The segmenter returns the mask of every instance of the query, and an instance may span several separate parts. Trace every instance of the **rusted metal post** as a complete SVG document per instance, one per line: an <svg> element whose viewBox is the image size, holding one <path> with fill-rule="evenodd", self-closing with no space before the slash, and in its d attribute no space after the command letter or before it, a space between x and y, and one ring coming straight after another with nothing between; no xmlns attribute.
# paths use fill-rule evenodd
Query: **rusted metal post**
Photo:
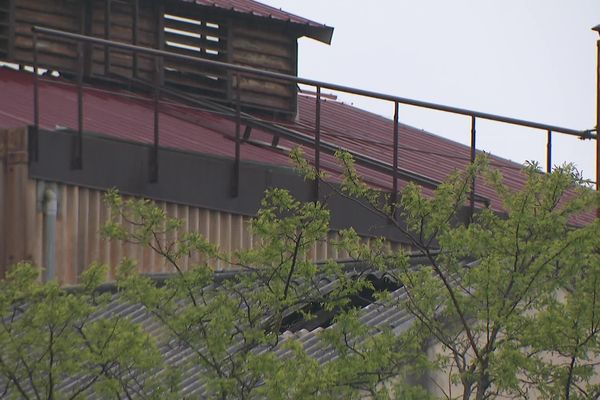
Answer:
<svg viewBox="0 0 600 400"><path fill-rule="evenodd" d="M134 45L138 45L139 41L139 0L134 0L133 5L133 18L132 37L132 41ZM133 77L136 78L138 77L138 73L139 55L137 51L133 51Z"/></svg>
<svg viewBox="0 0 600 400"><path fill-rule="evenodd" d="M396 100L394 104L393 143L393 155L392 192L390 200L391 214L394 215L395 209L395 205L398 199L398 168L399 146L399 104Z"/></svg>
<svg viewBox="0 0 600 400"><path fill-rule="evenodd" d="M314 156L314 164L316 175L314 182L314 196L315 202L319 200L320 171L320 163L321 141L321 86L317 86L316 89L315 131Z"/></svg>
<svg viewBox="0 0 600 400"><path fill-rule="evenodd" d="M105 4L104 27L104 39L109 40L111 39L111 0L106 0ZM104 49L104 75L110 75L111 55L110 46L105 44Z"/></svg>
<svg viewBox="0 0 600 400"><path fill-rule="evenodd" d="M232 186L232 197L238 197L239 193L240 165L240 156L241 134L241 107L240 84L240 76L237 72L235 75L236 93L236 102L235 117L236 121L235 142L235 155L233 175Z"/></svg>
<svg viewBox="0 0 600 400"><path fill-rule="evenodd" d="M552 172L552 131L548 129L547 134L547 147L546 152L547 150L546 159L546 170L548 174Z"/></svg>
<svg viewBox="0 0 600 400"><path fill-rule="evenodd" d="M72 155L72 169L82 169L82 164L83 120L83 70L84 66L83 47L83 43L78 41L77 46L77 113L78 120L77 135L73 144Z"/></svg>
<svg viewBox="0 0 600 400"><path fill-rule="evenodd" d="M475 162L476 154L476 117L472 115L471 120L471 136L470 157L470 161L472 165ZM475 208L476 184L476 175L474 174L471 181L470 198L470 211L469 209L470 216L470 220L472 222Z"/></svg>
<svg viewBox="0 0 600 400"><path fill-rule="evenodd" d="M33 133L31 137L31 144L30 161L38 162L39 154L39 86L38 54L38 34L33 30L33 68L34 80L33 84L34 92L34 108L33 106L34 122Z"/></svg>
<svg viewBox="0 0 600 400"><path fill-rule="evenodd" d="M600 191L600 38L597 41L597 63L596 68L597 68L596 107L596 191ZM600 34L600 24L591 29ZM600 207L597 211L597 218L600 218Z"/></svg>
<svg viewBox="0 0 600 400"><path fill-rule="evenodd" d="M159 177L159 155L160 133L159 125L160 105L160 74L158 57L154 57L154 108L153 112L154 114L154 124L153 126L154 130L153 145L150 160L150 182L153 183L157 182Z"/></svg>

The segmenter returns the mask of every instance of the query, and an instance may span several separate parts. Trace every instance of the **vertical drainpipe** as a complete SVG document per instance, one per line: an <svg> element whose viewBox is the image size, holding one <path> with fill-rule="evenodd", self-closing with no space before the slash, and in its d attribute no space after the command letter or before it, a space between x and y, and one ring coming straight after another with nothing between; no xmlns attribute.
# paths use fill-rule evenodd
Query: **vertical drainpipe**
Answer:
<svg viewBox="0 0 600 400"><path fill-rule="evenodd" d="M42 207L43 215L43 247L43 266L45 269L45 279L47 282L56 278L56 225L58 206L58 200L56 190L56 185L52 184L48 184L43 193Z"/></svg>

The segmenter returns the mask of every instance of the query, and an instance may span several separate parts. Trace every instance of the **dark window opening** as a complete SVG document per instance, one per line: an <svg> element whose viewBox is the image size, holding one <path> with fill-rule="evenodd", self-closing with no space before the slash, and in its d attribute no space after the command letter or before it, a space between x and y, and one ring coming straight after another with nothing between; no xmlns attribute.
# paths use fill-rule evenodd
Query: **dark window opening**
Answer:
<svg viewBox="0 0 600 400"><path fill-rule="evenodd" d="M319 327L324 328L331 326L336 315L343 311L342 309L325 310L321 303L313 302L304 307L303 309L290 314L283 319L280 333L287 331L296 332L304 329L311 331ZM386 275L378 277L374 274L369 274L366 278L371 284L373 288L364 288L358 293L348 297L349 301L346 309L355 308L363 308L376 301L375 294L382 291L392 292L403 286ZM308 320L303 316L307 314L312 315L312 318Z"/></svg>

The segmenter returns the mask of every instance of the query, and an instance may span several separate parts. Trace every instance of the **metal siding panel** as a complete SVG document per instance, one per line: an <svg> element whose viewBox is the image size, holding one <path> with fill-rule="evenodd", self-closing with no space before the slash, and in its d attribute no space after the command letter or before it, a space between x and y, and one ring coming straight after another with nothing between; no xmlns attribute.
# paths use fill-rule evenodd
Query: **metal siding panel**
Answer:
<svg viewBox="0 0 600 400"><path fill-rule="evenodd" d="M25 204L25 219L24 223L26 228L26 258L31 261L34 265L41 265L42 261L42 228L41 230L42 213L37 210L37 187L34 181L25 178L25 196L23 200Z"/></svg>
<svg viewBox="0 0 600 400"><path fill-rule="evenodd" d="M88 258L88 250L90 246L89 223L89 190L86 188L79 188L79 212L77 218L78 231L77 238L76 253L77 251L75 270L79 277L85 268L86 268L90 261Z"/></svg>

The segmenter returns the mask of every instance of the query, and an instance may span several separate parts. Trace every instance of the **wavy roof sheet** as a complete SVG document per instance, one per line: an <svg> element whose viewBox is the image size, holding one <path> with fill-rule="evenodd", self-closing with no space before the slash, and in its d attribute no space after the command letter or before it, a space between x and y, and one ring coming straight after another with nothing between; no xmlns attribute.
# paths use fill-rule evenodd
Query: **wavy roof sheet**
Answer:
<svg viewBox="0 0 600 400"><path fill-rule="evenodd" d="M84 130L134 142L151 143L153 136L153 102L151 98L121 90L86 87L84 91ZM234 157L235 122L220 114L163 100L160 115L160 146L226 157ZM321 122L322 140L391 165L393 161L393 121L381 116L332 99L324 98L321 107ZM441 182L452 172L465 169L470 159L470 147L407 125L400 125L399 167L405 170L426 178ZM23 126L33 123L33 75L0 67L0 128ZM40 123L42 128L51 130L62 127L77 128L77 91L73 84L57 79L40 81ZM274 134L254 127L249 140L241 144L241 159L281 166L291 166L287 152L298 144L282 138L276 147L270 146ZM277 125L314 137L315 111L315 96L299 94L298 99L299 115L295 121L275 121ZM520 189L526 180L521 165L492 155L490 164L502 172L506 185L515 190ZM393 185L391 176L359 165L358 170L371 185L389 191ZM477 180L477 194L489 200L492 208L498 211L502 210L501 198L482 180ZM341 170L337 162L332 156L321 154L321 168L335 180ZM592 214L579 216L573 223L580 224L593 220ZM304 148L310 162L314 153L313 148ZM400 189L407 181L399 180Z"/></svg>

